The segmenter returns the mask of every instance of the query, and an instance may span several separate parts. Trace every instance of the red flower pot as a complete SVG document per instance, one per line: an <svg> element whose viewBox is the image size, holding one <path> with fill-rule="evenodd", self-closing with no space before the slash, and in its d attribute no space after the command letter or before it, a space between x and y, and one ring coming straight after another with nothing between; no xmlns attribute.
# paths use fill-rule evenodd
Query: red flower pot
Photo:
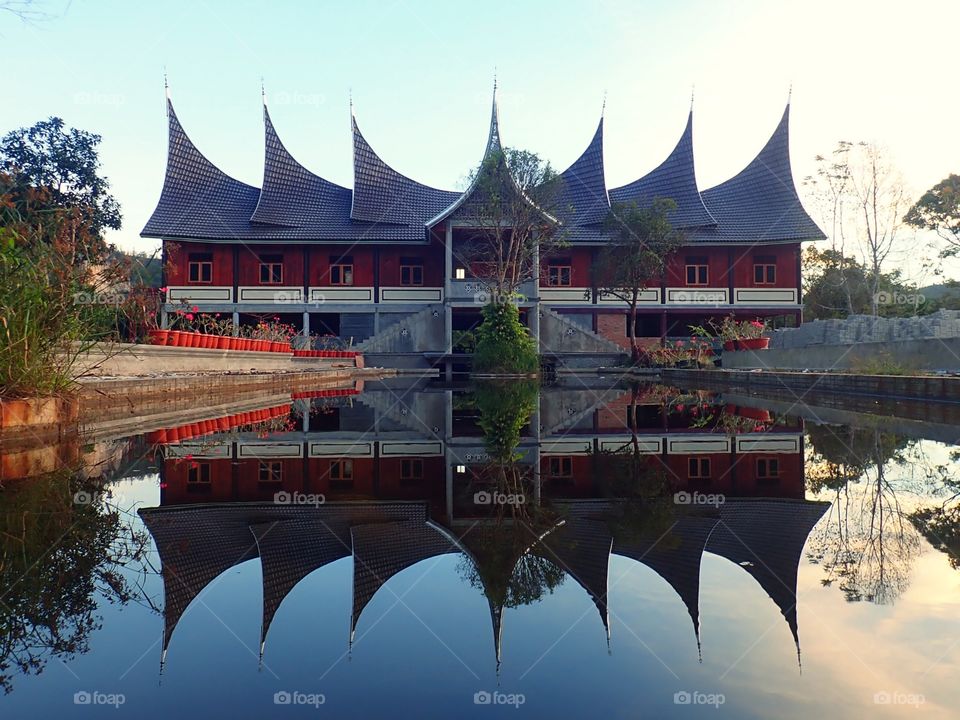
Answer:
<svg viewBox="0 0 960 720"><path fill-rule="evenodd" d="M146 441L151 444L159 444L163 443L167 441L167 434L166 430L158 430L150 432L146 436Z"/></svg>
<svg viewBox="0 0 960 720"><path fill-rule="evenodd" d="M723 343L723 349L729 351L734 351L736 347L736 341L728 340Z"/></svg>
<svg viewBox="0 0 960 720"><path fill-rule="evenodd" d="M767 349L769 345L769 337L762 337L760 338L751 338L739 340L740 347L743 349L754 350Z"/></svg>
<svg viewBox="0 0 960 720"><path fill-rule="evenodd" d="M201 347L201 338L200 334L195 332L190 332L189 337L190 347L195 348Z"/></svg>
<svg viewBox="0 0 960 720"><path fill-rule="evenodd" d="M180 428L178 427L176 428L171 428L166 430L166 438L168 443L175 443L179 441L181 437Z"/></svg>
<svg viewBox="0 0 960 720"><path fill-rule="evenodd" d="M166 345L168 337L169 331L160 329L147 331L150 339L150 343L156 345Z"/></svg>
<svg viewBox="0 0 960 720"><path fill-rule="evenodd" d="M167 345L172 346L180 346L180 337L182 333L180 331L170 330L167 337Z"/></svg>

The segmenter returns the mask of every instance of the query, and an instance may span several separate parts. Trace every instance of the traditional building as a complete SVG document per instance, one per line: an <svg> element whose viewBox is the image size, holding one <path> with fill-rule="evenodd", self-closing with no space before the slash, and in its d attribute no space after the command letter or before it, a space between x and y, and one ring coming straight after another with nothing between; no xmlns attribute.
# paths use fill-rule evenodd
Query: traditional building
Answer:
<svg viewBox="0 0 960 720"><path fill-rule="evenodd" d="M264 104L265 156L262 187L256 188L229 177L210 162L189 139L168 99L169 137L167 169L160 201L141 234L163 242L168 293L163 320L183 303L226 314L242 325L263 314L278 315L304 332L349 338L370 354L407 355L412 363L433 362L453 350L453 332L475 323L484 291L457 250L477 230L468 210L472 187L461 193L435 189L404 176L385 163L368 144L352 116L354 179L352 190L330 182L301 166L283 145ZM607 240L602 223L613 202L634 201L644 207L657 197L671 198L678 204L671 221L686 232L689 244L677 254L661 281L642 294L637 334L652 341L689 335L689 326L729 314L795 324L801 320L801 243L825 237L802 207L791 173L788 130L789 102L778 125L760 152L738 175L702 192L696 180L692 138L692 110L675 148L659 166L628 185L608 189L604 172L603 117L585 152L563 173L562 227L569 246L537 261L538 279L521 287L523 316L546 353L611 353L628 346L626 305L591 288L590 265ZM500 150L500 130L495 93L486 154Z"/></svg>

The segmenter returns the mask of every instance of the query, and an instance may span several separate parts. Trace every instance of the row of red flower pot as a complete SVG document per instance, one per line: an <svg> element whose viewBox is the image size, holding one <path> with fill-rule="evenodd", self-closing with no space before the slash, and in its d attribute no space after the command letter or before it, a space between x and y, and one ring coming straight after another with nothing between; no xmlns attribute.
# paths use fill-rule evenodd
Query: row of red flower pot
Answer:
<svg viewBox="0 0 960 720"><path fill-rule="evenodd" d="M312 350L293 350L294 357L334 358L353 358L361 354L357 351Z"/></svg>
<svg viewBox="0 0 960 720"><path fill-rule="evenodd" d="M191 347L212 349L292 353L290 342L277 342L273 341L172 330L149 330L151 344L181 347Z"/></svg>
<svg viewBox="0 0 960 720"><path fill-rule="evenodd" d="M305 399L323 397L337 397L358 395L360 391L354 388L334 388L332 389L296 392L292 393L291 397L294 399Z"/></svg>
<svg viewBox="0 0 960 720"><path fill-rule="evenodd" d="M235 428L267 421L275 418L288 416L292 407L290 403L276 407L240 413L220 418L192 423L172 428L154 431L147 434L147 441L155 444L174 443L219 432L226 432Z"/></svg>
<svg viewBox="0 0 960 720"><path fill-rule="evenodd" d="M769 345L769 337L761 337L759 338L745 338L726 341L723 345L724 350L732 351L739 350L752 350L767 349Z"/></svg>

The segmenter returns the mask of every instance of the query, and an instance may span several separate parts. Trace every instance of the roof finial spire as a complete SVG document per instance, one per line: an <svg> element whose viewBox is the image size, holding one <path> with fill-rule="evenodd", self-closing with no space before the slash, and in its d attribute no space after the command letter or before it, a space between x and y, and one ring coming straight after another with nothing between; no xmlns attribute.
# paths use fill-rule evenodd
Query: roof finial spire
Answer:
<svg viewBox="0 0 960 720"><path fill-rule="evenodd" d="M788 98L787 102L788 106L791 103L792 99L792 81L791 81L788 88Z"/></svg>
<svg viewBox="0 0 960 720"><path fill-rule="evenodd" d="M163 74L164 88L166 99L169 100L170 98L170 92L168 78L167 70L165 64L163 67Z"/></svg>
<svg viewBox="0 0 960 720"><path fill-rule="evenodd" d="M265 86L264 76L261 75L260 79L261 83L261 97L264 105L266 105L266 101Z"/></svg>
<svg viewBox="0 0 960 720"><path fill-rule="evenodd" d="M695 91L695 84L693 83L691 85L690 106L690 110L692 113L694 103Z"/></svg>
<svg viewBox="0 0 960 720"><path fill-rule="evenodd" d="M496 93L497 89L497 68L495 65L493 75L493 88L494 94Z"/></svg>
<svg viewBox="0 0 960 720"><path fill-rule="evenodd" d="M607 99L607 91L608 90L604 89L602 101L601 115L601 119L603 118L605 114L605 110Z"/></svg>
<svg viewBox="0 0 960 720"><path fill-rule="evenodd" d="M354 115L354 109L352 95L352 87L348 87L348 95L349 109L351 117L355 116Z"/></svg>

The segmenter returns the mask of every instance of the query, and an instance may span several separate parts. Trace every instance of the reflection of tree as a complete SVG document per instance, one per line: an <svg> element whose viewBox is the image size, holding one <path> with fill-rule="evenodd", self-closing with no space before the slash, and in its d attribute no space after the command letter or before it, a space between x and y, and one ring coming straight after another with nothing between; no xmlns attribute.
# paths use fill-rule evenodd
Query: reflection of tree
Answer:
<svg viewBox="0 0 960 720"><path fill-rule="evenodd" d="M493 607L507 608L518 607L536 602L559 586L564 581L564 572L552 562L529 551L539 542L540 537L551 531L553 523L545 515L532 526L525 523L507 523L474 528L463 540L471 551L472 559L463 556L458 571L472 586L481 590Z"/></svg>
<svg viewBox="0 0 960 720"><path fill-rule="evenodd" d="M947 496L938 507L920 508L909 516L914 525L936 550L947 553L951 567L960 570L960 506L957 502L960 498L960 478L956 477L951 465L939 465L928 471L928 478L932 480L946 492ZM953 451L949 456L954 467L960 461L960 451Z"/></svg>
<svg viewBox="0 0 960 720"><path fill-rule="evenodd" d="M516 459L515 453L520 441L522 428L528 423L536 408L539 386L535 380L524 380L520 381L489 381L477 382L474 393L475 403L479 413L478 423L483 432L488 451L492 460L496 462L509 462Z"/></svg>
<svg viewBox="0 0 960 720"><path fill-rule="evenodd" d="M807 470L808 484L813 492L834 493L834 501L827 516L812 536L808 553L814 561L823 565L825 572L824 585L837 583L849 601L868 601L883 604L895 601L908 585L911 562L920 550L919 538L898 495L898 488L887 476L890 463L901 462L909 440L873 429L842 427L811 426L808 430L813 451Z"/></svg>
<svg viewBox="0 0 960 720"><path fill-rule="evenodd" d="M137 597L140 589L133 587L120 571L121 566L143 558L149 537L123 523L119 512L95 496L96 484L80 479L76 473L61 472L31 479L0 494L0 684L6 693L13 690L13 674L40 674L51 657L66 659L88 651L90 634L101 626L95 611L99 601L124 604Z"/></svg>

